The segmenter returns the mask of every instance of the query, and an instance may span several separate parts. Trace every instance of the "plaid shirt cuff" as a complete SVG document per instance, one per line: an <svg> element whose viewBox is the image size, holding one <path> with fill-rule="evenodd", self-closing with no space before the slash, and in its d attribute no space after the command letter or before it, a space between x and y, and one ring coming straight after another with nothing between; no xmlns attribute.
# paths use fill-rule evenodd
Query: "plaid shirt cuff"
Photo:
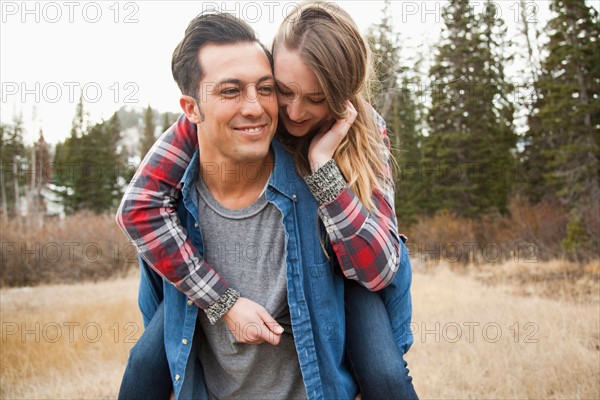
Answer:
<svg viewBox="0 0 600 400"><path fill-rule="evenodd" d="M346 182L337 165L332 158L316 171L312 174L308 175L303 178L318 202L321 206L331 202L336 199L339 194L346 188Z"/></svg>

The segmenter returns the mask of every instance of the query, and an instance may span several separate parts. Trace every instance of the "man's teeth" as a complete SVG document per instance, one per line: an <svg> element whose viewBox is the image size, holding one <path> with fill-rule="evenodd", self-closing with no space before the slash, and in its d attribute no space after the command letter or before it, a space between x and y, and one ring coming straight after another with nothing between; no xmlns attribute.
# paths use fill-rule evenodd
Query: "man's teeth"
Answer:
<svg viewBox="0 0 600 400"><path fill-rule="evenodd" d="M258 132L263 128L259 127L255 127L257 128L244 129L245 132L252 133L256 133Z"/></svg>

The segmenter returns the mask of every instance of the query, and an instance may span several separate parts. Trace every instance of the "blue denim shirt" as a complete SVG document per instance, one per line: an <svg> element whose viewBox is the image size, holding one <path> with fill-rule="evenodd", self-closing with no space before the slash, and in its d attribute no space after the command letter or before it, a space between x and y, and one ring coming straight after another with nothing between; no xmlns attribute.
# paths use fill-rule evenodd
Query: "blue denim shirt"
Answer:
<svg viewBox="0 0 600 400"><path fill-rule="evenodd" d="M301 370L308 399L353 399L358 390L344 359L345 330L344 309L344 276L334 266L335 257L330 257L325 253L321 242L325 240L320 228L317 212L318 204L304 182L297 174L292 159L278 141L274 140L271 147L275 157L275 163L266 193L268 201L275 205L282 214L286 237L287 292L293 332ZM196 356L198 341L194 340L198 308L170 283L163 281L162 285L155 279L149 278L141 281L139 302L146 325L161 301L165 301L165 346L176 398L180 399L206 399L207 394L200 362ZM409 288L411 272L406 248L402 243L402 254L401 263L408 263L408 268L403 264L392 284L381 293L389 313L397 344L405 353L413 342L410 327L411 309ZM182 197L176 211L193 244L203 253L203 244L197 207L197 193L194 189L194 184L199 174L199 153L197 150L182 179ZM153 273L145 262L141 261L142 277L151 277Z"/></svg>

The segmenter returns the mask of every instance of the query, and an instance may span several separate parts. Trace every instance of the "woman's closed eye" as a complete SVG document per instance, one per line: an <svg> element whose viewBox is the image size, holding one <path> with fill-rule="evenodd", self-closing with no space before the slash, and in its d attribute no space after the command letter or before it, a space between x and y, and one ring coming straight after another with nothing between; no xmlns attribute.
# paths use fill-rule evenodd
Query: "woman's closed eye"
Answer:
<svg viewBox="0 0 600 400"><path fill-rule="evenodd" d="M276 89L278 94L283 96L286 97L292 97L294 96L293 92L290 91L286 89L283 89L281 86L277 85Z"/></svg>

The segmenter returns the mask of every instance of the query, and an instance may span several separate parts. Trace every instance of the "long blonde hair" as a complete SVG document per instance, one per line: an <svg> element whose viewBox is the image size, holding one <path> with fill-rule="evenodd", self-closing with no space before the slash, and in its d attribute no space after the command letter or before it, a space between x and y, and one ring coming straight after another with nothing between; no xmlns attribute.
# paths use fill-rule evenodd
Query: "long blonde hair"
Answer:
<svg viewBox="0 0 600 400"><path fill-rule="evenodd" d="M351 17L335 4L318 1L305 1L295 7L280 26L273 42L273 55L281 45L291 51L295 51L308 66L316 76L324 92L331 114L337 119L345 118L345 101L350 100L356 109L358 114L348 133L337 148L333 156L340 170L362 204L370 210L375 206L371 198L374 189L381 189L378 179L384 178L386 149L366 94L371 72L371 54L368 46ZM296 138L279 129L279 133L282 137L282 141L289 144L295 156L298 169L301 175L309 174L308 149L311 137Z"/></svg>

